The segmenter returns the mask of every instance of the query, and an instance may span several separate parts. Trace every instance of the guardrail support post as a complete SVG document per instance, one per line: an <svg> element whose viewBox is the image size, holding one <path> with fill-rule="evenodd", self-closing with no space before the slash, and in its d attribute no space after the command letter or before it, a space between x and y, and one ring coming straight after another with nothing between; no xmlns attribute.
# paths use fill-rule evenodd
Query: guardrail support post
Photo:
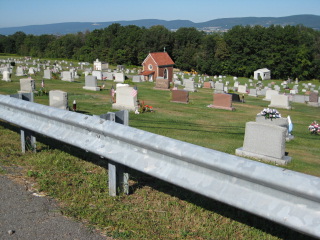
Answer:
<svg viewBox="0 0 320 240"><path fill-rule="evenodd" d="M24 153L29 150L30 150L35 153L36 151L36 137L34 136L34 132L28 130L23 128L20 129L21 141L22 153Z"/></svg>
<svg viewBox="0 0 320 240"><path fill-rule="evenodd" d="M126 170L126 167L120 164L113 162L109 160L108 166L109 182L109 195L112 196L116 196L121 192L128 195L129 193L129 174ZM101 118L128 126L129 119L129 115L127 110L121 110L123 111L113 112L108 112L107 114L101 115L100 116Z"/></svg>
<svg viewBox="0 0 320 240"><path fill-rule="evenodd" d="M21 128L20 131L21 139L21 143L22 153L24 153L29 150L33 151L31 152L36 152L36 138L34 132L23 128ZM9 96L12 97L27 101L34 102L34 94L32 93L20 93L16 94L13 94Z"/></svg>

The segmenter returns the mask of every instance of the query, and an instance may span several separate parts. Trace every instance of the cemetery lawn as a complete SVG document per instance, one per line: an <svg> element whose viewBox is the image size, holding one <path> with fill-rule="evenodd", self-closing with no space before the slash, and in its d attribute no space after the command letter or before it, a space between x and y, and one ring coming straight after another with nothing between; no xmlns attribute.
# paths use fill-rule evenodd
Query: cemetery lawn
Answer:
<svg viewBox="0 0 320 240"><path fill-rule="evenodd" d="M102 233L115 239L259 239L312 239L287 228L221 203L201 196L135 171L130 171L130 196L108 197L108 174L106 161L92 154L37 134L37 153L21 154L19 128L0 120L0 174L6 174L17 181L33 183L34 190L44 193L59 200L62 213L85 223L90 227L99 229ZM194 93L190 93L190 104L171 103L170 91L153 90L154 83L135 83L138 88L138 98L154 108L155 112L136 115L130 112L129 126L231 154L235 154L235 149L243 146L246 121L255 121L255 116L270 103L258 98L246 96L245 103L232 103L237 111L230 111L208 108L207 105L212 104L212 89L200 89ZM308 126L315 120L320 121L319 108L311 107L304 104L292 103L293 110L278 109L283 117L290 115L294 125L293 133L295 139L286 143L286 150L293 159L285 168L320 177L320 136L308 134ZM77 101L77 109L81 114L100 115L113 110L111 106L110 87L115 84L110 81L99 81L100 85L105 84L105 89L99 92L84 90L84 75L74 82L66 82L59 80L45 80L45 90L60 90L68 92L69 106L72 106L73 99ZM19 78L13 74L11 82L0 81L0 94L15 94L19 88ZM35 96L35 102L48 105L48 95ZM41 85L41 76L35 76L37 90ZM319 85L318 80L312 83Z"/></svg>

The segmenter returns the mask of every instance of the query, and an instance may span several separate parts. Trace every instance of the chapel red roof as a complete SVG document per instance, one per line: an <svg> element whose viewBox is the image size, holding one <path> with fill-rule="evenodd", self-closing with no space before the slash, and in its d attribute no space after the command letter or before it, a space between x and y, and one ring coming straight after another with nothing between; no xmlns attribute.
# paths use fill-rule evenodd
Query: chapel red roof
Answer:
<svg viewBox="0 0 320 240"><path fill-rule="evenodd" d="M149 54L154 60L158 66L169 65L174 65L174 63L170 56L169 56L167 52L155 52L153 53L149 53Z"/></svg>
<svg viewBox="0 0 320 240"><path fill-rule="evenodd" d="M147 76L155 73L155 71L144 71L139 74L142 75Z"/></svg>

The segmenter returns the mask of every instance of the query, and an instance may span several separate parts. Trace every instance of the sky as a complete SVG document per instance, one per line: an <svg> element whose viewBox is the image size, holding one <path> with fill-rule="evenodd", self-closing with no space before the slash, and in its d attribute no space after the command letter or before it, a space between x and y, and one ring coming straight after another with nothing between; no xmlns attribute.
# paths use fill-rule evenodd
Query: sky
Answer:
<svg viewBox="0 0 320 240"><path fill-rule="evenodd" d="M0 28L57 23L68 22L104 22L126 20L155 19L168 20L189 20L197 23L222 18L245 17L281 17L294 15L307 14L320 15L320 0L162 0L158 1L152 0L147 1L145 0L0 0Z"/></svg>

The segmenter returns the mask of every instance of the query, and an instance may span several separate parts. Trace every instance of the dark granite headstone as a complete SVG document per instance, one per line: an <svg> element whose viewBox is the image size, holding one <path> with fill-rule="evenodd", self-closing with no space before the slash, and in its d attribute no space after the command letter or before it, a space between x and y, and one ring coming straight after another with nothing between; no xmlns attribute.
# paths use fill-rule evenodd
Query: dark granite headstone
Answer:
<svg viewBox="0 0 320 240"><path fill-rule="evenodd" d="M229 95L232 95L232 102L241 102L239 94L232 93Z"/></svg>

